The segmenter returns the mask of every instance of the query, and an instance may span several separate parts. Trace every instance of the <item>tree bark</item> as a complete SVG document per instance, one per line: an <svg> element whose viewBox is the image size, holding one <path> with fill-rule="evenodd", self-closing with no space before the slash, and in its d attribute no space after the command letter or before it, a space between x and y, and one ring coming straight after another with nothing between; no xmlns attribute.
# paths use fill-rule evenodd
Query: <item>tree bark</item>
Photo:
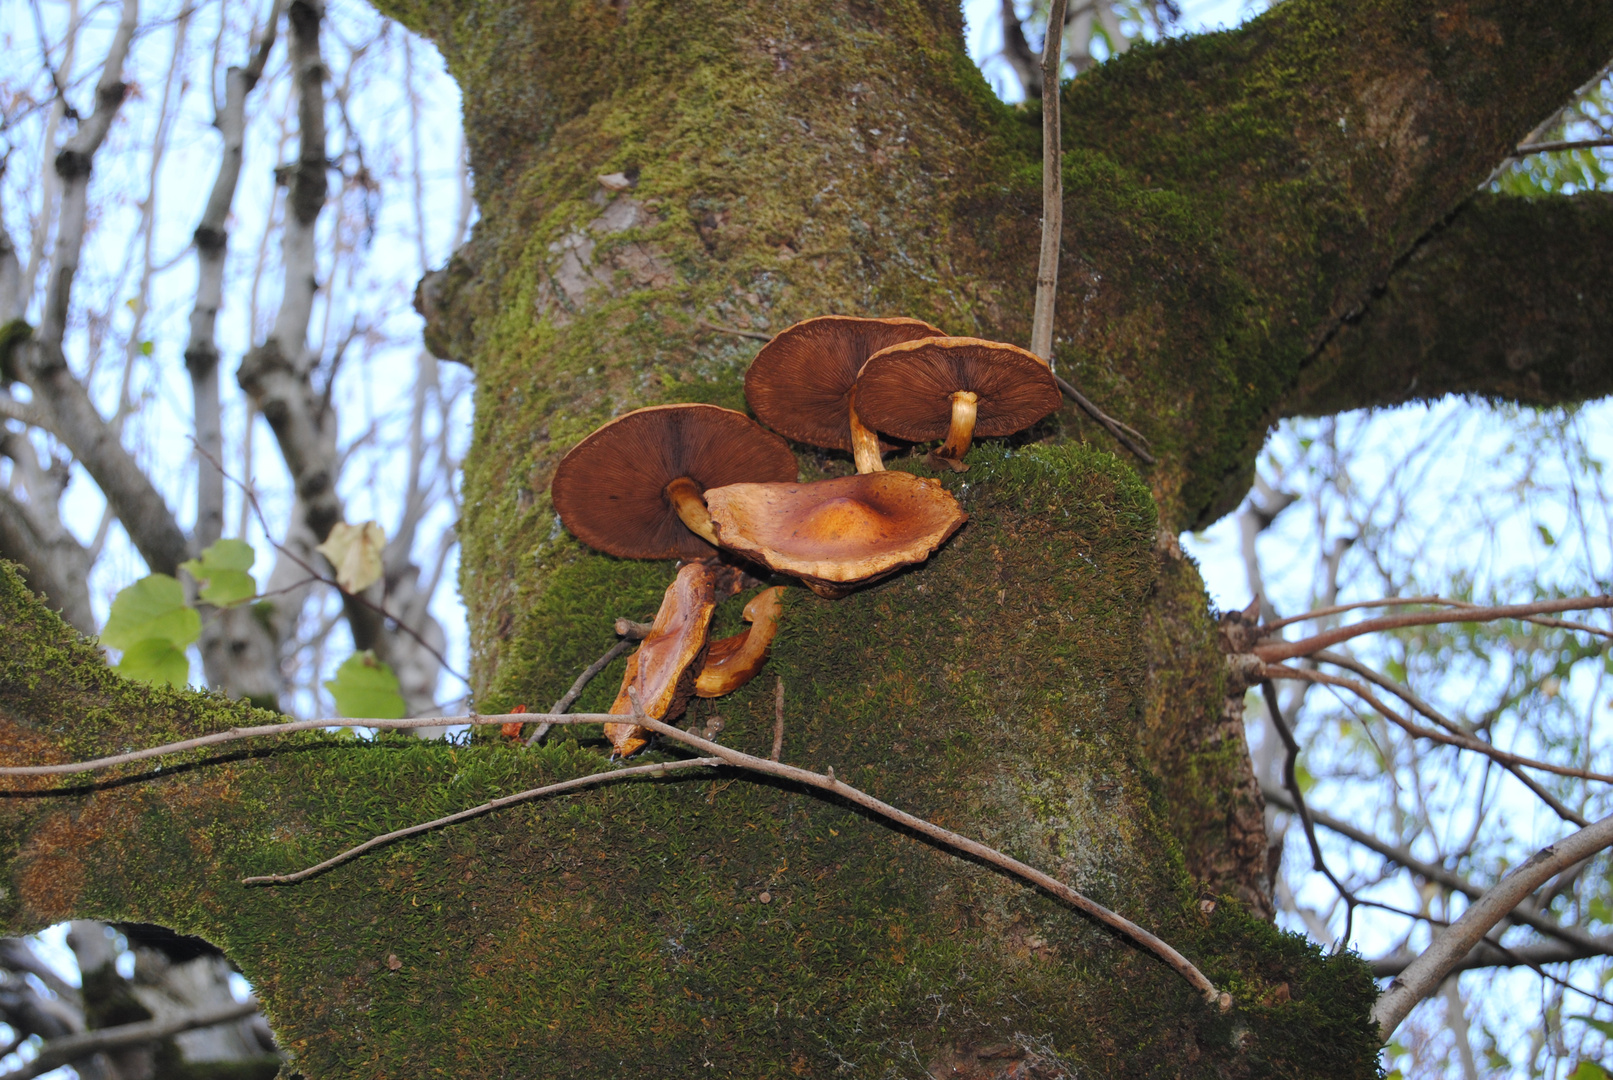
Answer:
<svg viewBox="0 0 1613 1080"><path fill-rule="evenodd" d="M374 834L604 764L598 740L465 747L305 738L280 751L5 801L9 919L23 927L81 911L164 923L219 943L242 965L305 1076L724 1073L739 1075L1376 1075L1375 986L1357 958L1324 955L1266 923L1261 808L1208 600L1169 536L1241 499L1261 440L1315 357L1527 131L1613 53L1613 12L1599 2L1290 1L1238 31L1134 49L1065 89L1065 253L1053 346L1061 373L1151 438L1160 461L1140 477L1099 430L1069 410L1013 447L981 445L969 474L940 477L973 516L932 562L834 603L791 588L769 668L787 685L783 760L841 774L873 794L1049 871L1169 940L1236 1000L1222 1016L1161 965L1054 902L806 792L737 777L622 785L401 842L290 889L243 891L238 877L297 869ZM743 406L742 376L758 343L712 326L764 333L824 312L920 316L952 332L1026 342L1035 283L1041 140L1035 115L996 103L967 57L955 3L527 2L382 4L438 43L461 86L482 217L473 239L422 292L433 350L472 362L479 378L475 442L466 464L461 583L471 618L477 708L486 713L554 700L611 643L613 619L652 614L673 568L590 553L559 527L546 493L558 457L604 419L663 400ZM121 683L6 577L1 616L29 648L0 662L0 754L57 759L255 720L244 706ZM774 735L773 681L763 678L691 719L723 718L722 741L764 755ZM849 460L801 449L803 478L848 473ZM609 703L619 664L584 692L579 711ZM620 171L634 186L613 192L595 178ZM919 456L890 464L927 474Z"/></svg>

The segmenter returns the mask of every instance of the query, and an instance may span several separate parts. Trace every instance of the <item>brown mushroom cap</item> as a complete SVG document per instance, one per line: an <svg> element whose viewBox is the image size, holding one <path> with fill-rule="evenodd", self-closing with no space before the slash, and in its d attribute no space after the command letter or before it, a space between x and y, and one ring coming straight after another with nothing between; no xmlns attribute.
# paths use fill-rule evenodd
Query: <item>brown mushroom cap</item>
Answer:
<svg viewBox="0 0 1613 1080"><path fill-rule="evenodd" d="M947 436L952 422L952 395L962 390L977 395L974 436L1005 436L1024 429L1061 407L1061 392L1047 364L1036 355L1011 344L964 337L937 337L890 346L868 359L856 382L858 414L867 425L881 432L918 443Z"/></svg>
<svg viewBox="0 0 1613 1080"><path fill-rule="evenodd" d="M738 411L701 403L651 406L625 414L594 431L568 453L557 468L550 493L563 523L578 539L596 549L621 557L702 559L714 556L714 548L684 525L666 491L669 482L686 477L703 489L747 481L788 481L797 475L796 459L785 442Z"/></svg>
<svg viewBox="0 0 1613 1080"><path fill-rule="evenodd" d="M798 577L823 595L843 595L848 584L867 581L913 563L922 562L968 519L957 503L938 481L892 470L807 483L742 483L707 491L707 503L722 545L772 569Z"/></svg>
<svg viewBox="0 0 1613 1080"><path fill-rule="evenodd" d="M691 563L680 569L639 649L630 657L619 694L608 712L618 715L633 715L629 689L636 690L645 715L659 720L679 716L693 693L707 652L709 627L716 606L711 568L704 563ZM648 742L648 731L636 724L604 724L605 735L620 756L630 756Z"/></svg>
<svg viewBox="0 0 1613 1080"><path fill-rule="evenodd" d="M883 349L896 343L943 335L941 330L919 320L907 318L863 318L833 315L809 319L785 329L760 349L745 377L746 400L758 418L785 437L811 445L846 450L852 449L848 399L864 361Z"/></svg>
<svg viewBox="0 0 1613 1080"><path fill-rule="evenodd" d="M711 698L725 695L743 686L760 671L767 658L782 610L781 599L785 587L777 586L763 590L748 602L743 610L743 618L752 625L741 633L711 642L693 692L699 697Z"/></svg>

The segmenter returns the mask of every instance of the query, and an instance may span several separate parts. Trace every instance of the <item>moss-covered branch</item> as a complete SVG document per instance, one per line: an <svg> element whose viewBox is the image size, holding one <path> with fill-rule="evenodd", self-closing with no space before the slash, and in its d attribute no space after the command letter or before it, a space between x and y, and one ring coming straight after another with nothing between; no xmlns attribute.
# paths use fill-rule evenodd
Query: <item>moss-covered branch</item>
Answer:
<svg viewBox="0 0 1613 1080"><path fill-rule="evenodd" d="M1416 249L1357 318L1348 319L1304 371L1299 384L1283 401L1284 414L1311 415L1430 399L1452 392L1535 405L1575 403L1613 393L1613 294L1603 285L1613 274L1613 195L1592 193L1536 200L1483 195L1462 208L1449 225Z"/></svg>

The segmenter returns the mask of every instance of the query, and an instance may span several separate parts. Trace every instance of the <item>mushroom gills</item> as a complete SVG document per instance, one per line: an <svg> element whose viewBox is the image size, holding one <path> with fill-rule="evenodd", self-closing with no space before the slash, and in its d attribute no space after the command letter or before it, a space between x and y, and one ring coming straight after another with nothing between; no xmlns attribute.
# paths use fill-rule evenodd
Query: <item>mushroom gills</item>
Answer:
<svg viewBox="0 0 1613 1080"><path fill-rule="evenodd" d="M663 721L680 715L693 693L707 651L710 622L715 608L713 576L709 565L695 562L682 567L668 589L648 635L629 660L618 695L608 712L615 715L633 715L630 690L636 691L645 715ZM617 756L628 757L647 745L650 731L634 723L605 723L604 732Z"/></svg>
<svg viewBox="0 0 1613 1080"><path fill-rule="evenodd" d="M711 642L704 665L695 683L695 695L704 698L719 697L739 689L759 672L766 661L780 618L783 586L775 586L764 590L748 602L743 610L743 618L752 625L741 633Z"/></svg>
<svg viewBox="0 0 1613 1080"><path fill-rule="evenodd" d="M956 391L951 396L951 417L949 430L945 443L931 456L959 473L969 468L962 460L970 448L978 414L978 395L971 391Z"/></svg>

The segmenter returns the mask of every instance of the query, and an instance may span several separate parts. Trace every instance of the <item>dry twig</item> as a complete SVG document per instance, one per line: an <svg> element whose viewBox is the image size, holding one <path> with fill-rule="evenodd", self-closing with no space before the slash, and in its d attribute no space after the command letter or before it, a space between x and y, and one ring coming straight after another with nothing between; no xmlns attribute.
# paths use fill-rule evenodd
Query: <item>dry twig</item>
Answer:
<svg viewBox="0 0 1613 1080"><path fill-rule="evenodd" d="M444 827L518 803L638 776L660 776L697 767L713 767L723 764L720 758L706 757L666 763L659 763L591 774L502 797L456 813L374 837L317 864L291 874L274 874L244 878L240 883L247 886L293 884L353 859L367 851L399 839Z"/></svg>
<svg viewBox="0 0 1613 1080"><path fill-rule="evenodd" d="M1320 650L1364 634L1421 625L1486 622L1510 618L1519 618L1565 611L1613 608L1613 596L1596 597L1572 598L1523 604L1460 608L1454 611L1415 613L1377 618L1328 631L1297 641L1268 640L1256 644L1252 650L1255 656L1267 663L1311 655Z"/></svg>
<svg viewBox="0 0 1613 1080"><path fill-rule="evenodd" d="M633 638L624 636L623 640L616 643L597 660L581 673L567 692L551 707L550 714L558 714L565 713L592 679L635 643ZM539 742L554 725L547 721L539 724L532 735L526 740L526 745L531 746Z"/></svg>
<svg viewBox="0 0 1613 1080"><path fill-rule="evenodd" d="M1580 779L1613 784L1613 775L1559 765L1507 752L1474 737L1463 734L1452 734L1419 725L1393 711L1365 686L1354 680L1315 671L1309 671L1278 665L1265 665L1260 672L1262 679L1301 680L1342 687L1354 693L1380 714L1413 736L1480 753L1502 764L1514 764Z"/></svg>

